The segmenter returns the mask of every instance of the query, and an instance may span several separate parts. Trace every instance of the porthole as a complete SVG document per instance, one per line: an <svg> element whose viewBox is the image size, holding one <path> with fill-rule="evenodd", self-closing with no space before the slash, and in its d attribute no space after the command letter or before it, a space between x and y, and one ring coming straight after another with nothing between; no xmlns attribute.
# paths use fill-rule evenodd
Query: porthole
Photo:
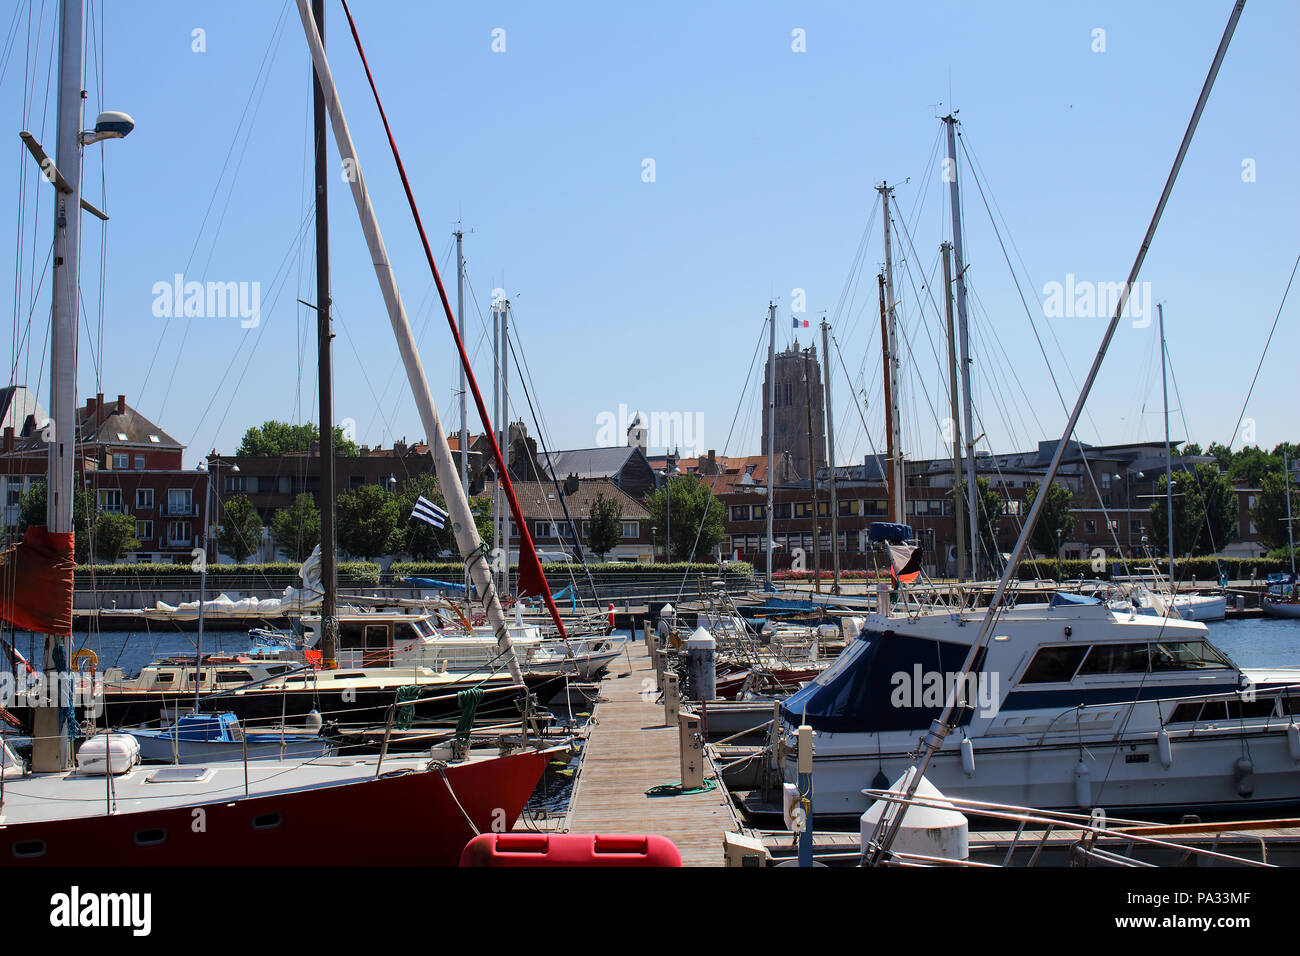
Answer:
<svg viewBox="0 0 1300 956"><path fill-rule="evenodd" d="M166 839L167 835L165 829L161 828L152 828L136 832L134 839L137 846L152 846L162 844Z"/></svg>
<svg viewBox="0 0 1300 956"><path fill-rule="evenodd" d="M268 830L277 828L283 824L283 817L281 813L268 813L255 816L252 821L252 825L255 830Z"/></svg>
<svg viewBox="0 0 1300 956"><path fill-rule="evenodd" d="M39 857L44 855L46 851L46 843L42 840L25 840L15 842L12 846L12 852L15 857L21 859L27 859Z"/></svg>

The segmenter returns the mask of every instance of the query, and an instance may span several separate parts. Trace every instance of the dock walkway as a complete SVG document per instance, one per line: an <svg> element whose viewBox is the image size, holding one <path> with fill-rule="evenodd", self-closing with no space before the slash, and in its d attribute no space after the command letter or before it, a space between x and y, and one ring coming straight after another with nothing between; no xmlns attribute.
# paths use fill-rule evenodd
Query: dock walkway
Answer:
<svg viewBox="0 0 1300 956"><path fill-rule="evenodd" d="M678 727L664 725L664 708L655 689L655 671L643 641L629 640L626 653L611 665L602 683L591 729L580 764L566 822L568 831L587 833L643 833L664 835L678 847L685 866L722 866L724 861L724 833L743 829L726 790L717 779L716 769L710 763L705 774L719 784L716 790L704 793L652 798L645 795L651 787L681 782Z"/></svg>

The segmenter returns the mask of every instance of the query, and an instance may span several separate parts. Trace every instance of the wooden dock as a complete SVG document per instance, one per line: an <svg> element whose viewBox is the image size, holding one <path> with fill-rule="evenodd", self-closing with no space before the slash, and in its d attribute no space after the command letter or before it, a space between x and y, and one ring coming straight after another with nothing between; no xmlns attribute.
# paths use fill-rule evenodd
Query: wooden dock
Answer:
<svg viewBox="0 0 1300 956"><path fill-rule="evenodd" d="M637 639L627 643L627 653L612 665L600 686L601 696L592 717L591 731L582 756L566 822L568 831L586 833L643 833L664 835L678 847L685 866L721 866L724 862L724 834L744 829L711 761L705 775L719 785L709 792L651 798L645 792L654 787L681 782L678 726L664 726L664 708L655 689L655 672L644 643Z"/></svg>

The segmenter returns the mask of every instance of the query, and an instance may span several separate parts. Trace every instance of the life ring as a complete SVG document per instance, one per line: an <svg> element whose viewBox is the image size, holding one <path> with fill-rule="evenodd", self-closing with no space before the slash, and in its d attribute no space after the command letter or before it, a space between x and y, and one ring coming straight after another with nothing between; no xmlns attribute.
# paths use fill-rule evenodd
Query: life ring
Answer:
<svg viewBox="0 0 1300 956"><path fill-rule="evenodd" d="M92 649L84 648L74 652L72 663L75 671L81 671L81 662L87 658L90 663L89 670L92 674L97 671L98 659L97 655Z"/></svg>

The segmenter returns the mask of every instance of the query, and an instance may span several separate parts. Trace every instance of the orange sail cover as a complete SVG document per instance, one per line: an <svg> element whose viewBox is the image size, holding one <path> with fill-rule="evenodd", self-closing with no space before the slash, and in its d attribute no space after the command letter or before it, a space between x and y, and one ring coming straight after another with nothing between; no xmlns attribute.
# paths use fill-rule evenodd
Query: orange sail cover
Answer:
<svg viewBox="0 0 1300 956"><path fill-rule="evenodd" d="M44 526L28 526L23 541L0 550L0 618L10 623L17 629L63 636L71 636L73 615L74 533L50 533Z"/></svg>

